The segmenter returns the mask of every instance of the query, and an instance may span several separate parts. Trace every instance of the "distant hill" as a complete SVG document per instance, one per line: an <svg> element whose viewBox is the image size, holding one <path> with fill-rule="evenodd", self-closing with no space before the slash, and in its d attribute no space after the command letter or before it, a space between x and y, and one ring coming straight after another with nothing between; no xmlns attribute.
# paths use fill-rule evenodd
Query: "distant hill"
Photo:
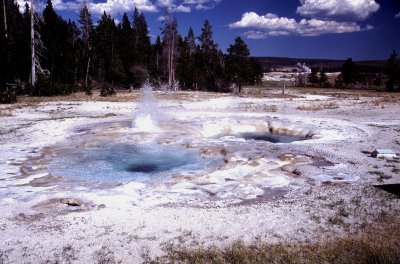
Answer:
<svg viewBox="0 0 400 264"><path fill-rule="evenodd" d="M269 71L277 69L277 68L292 67L296 66L297 63L304 63L310 68L321 68L325 69L329 72L334 72L339 71L345 60L319 59L294 58L282 57L254 57L262 64L264 71ZM376 72L380 72L384 66L387 60L371 60L369 61L354 61L354 63L362 67L366 71Z"/></svg>

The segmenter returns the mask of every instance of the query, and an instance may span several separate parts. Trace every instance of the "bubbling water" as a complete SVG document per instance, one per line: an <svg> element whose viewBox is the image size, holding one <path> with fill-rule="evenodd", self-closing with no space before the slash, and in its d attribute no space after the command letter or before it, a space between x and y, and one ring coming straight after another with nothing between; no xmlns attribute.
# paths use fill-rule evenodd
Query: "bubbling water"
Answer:
<svg viewBox="0 0 400 264"><path fill-rule="evenodd" d="M155 132L159 131L159 128L157 124L150 114L141 114L137 116L136 117L133 122L133 127L136 131L141 132Z"/></svg>
<svg viewBox="0 0 400 264"><path fill-rule="evenodd" d="M153 94L152 87L148 81L147 81L140 90L141 94L141 102L138 110L133 119L132 126L136 131L141 132L156 132L160 130L158 126L158 108Z"/></svg>

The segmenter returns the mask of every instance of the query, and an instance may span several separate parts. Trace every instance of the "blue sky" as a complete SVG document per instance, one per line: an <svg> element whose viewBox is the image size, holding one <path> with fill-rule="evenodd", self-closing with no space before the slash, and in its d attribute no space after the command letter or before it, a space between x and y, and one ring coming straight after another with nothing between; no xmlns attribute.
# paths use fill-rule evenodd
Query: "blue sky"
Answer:
<svg viewBox="0 0 400 264"><path fill-rule="evenodd" d="M116 20L120 20L123 13L127 12L130 18L135 6L145 14L153 40L160 32L162 14L166 8L177 17L179 30L185 36L190 26L194 29L195 34L199 35L205 19L209 20L213 28L215 40L223 51L231 44L236 36L242 36L248 45L253 56L270 56L312 58L344 59L351 57L356 60L387 59L394 48L400 53L400 0L246 0L94 0L90 5L95 22L103 11L111 14ZM81 7L81 0L53 0L53 5L57 13L65 18L77 19L77 10ZM22 0L18 0L21 6L25 5Z"/></svg>

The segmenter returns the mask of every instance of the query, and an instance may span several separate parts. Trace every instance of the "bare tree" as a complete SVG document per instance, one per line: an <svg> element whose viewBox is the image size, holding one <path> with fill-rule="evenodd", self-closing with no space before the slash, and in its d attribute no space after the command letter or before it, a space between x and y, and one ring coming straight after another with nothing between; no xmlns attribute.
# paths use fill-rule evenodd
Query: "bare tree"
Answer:
<svg viewBox="0 0 400 264"><path fill-rule="evenodd" d="M35 0L31 0L31 23L30 27L31 39L31 86L34 87L37 80L37 75L40 74L45 76L49 74L49 70L42 69L39 58L41 57L45 48L41 40L41 37L38 29L39 25L41 18L36 10L36 6L38 5Z"/></svg>
<svg viewBox="0 0 400 264"><path fill-rule="evenodd" d="M5 37L7 40L8 36L8 29L7 24L6 9L6 3L5 5L6 0L3 0L3 9L4 25Z"/></svg>
<svg viewBox="0 0 400 264"><path fill-rule="evenodd" d="M36 80L36 65L35 46L35 9L34 0L31 0L31 85L32 87L35 86Z"/></svg>
<svg viewBox="0 0 400 264"><path fill-rule="evenodd" d="M164 28L162 32L163 36L163 42L167 58L168 85L170 89L177 89L176 82L175 73L177 52L178 40L179 38L177 28L177 21L176 17L171 18L171 17L167 11L164 17Z"/></svg>
<svg viewBox="0 0 400 264"><path fill-rule="evenodd" d="M86 1L83 1L83 5L80 11L79 18L79 20L78 20L81 25L81 31L82 39L84 47L83 52L84 57L87 57L87 63L85 79L85 88L88 88L88 79L91 60L92 43L91 39L92 39L93 24L90 12L89 11Z"/></svg>

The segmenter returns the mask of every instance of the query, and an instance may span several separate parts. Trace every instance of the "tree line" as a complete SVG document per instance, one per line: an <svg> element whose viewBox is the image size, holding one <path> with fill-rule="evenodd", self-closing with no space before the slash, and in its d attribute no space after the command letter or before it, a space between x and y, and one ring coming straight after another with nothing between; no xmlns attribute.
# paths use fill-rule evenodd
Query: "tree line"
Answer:
<svg viewBox="0 0 400 264"><path fill-rule="evenodd" d="M400 64L395 50L393 50L386 62L379 67L362 65L356 63L349 57L343 64L340 69L340 74L336 79L333 85L338 88L364 88L371 87L384 89L389 92L400 92ZM322 69L313 67L310 74L307 75L307 82L313 86L326 87L333 86L328 80L326 69L322 68ZM303 85L305 84L305 77L304 80L297 81Z"/></svg>
<svg viewBox="0 0 400 264"><path fill-rule="evenodd" d="M178 34L178 23L176 18L167 12L164 16L161 35L157 36L155 43L152 43L144 14L135 9L131 18L125 13L120 24L116 24L114 18L104 12L95 26L88 5L83 1L77 21L65 20L55 12L51 0L48 0L42 14L38 14L35 9L26 4L23 14L19 10L19 6L12 0L2 0L0 16L1 25L0 48L0 90L2 94L14 88L20 93L27 93L31 95L46 96L71 93L84 90L89 95L93 88L103 87L102 94L106 95L114 93L113 87L138 88L147 80L157 86L164 85L169 89L191 89L220 92L229 91L233 83L240 89L245 84L251 85L260 81L262 76L262 67L255 59L251 58L249 50L245 42L238 36L224 54L218 45L213 39L212 27L207 19L204 23L200 35L196 37L191 27L185 37Z"/></svg>
<svg viewBox="0 0 400 264"><path fill-rule="evenodd" d="M363 67L353 62L352 58L348 58L344 63L341 69L341 75L338 81L339 85L345 87L353 87L359 85L364 87L369 86L370 82L373 86L384 88L389 92L400 92L400 64L395 50L393 50L386 62L381 68L373 72L368 71Z"/></svg>

